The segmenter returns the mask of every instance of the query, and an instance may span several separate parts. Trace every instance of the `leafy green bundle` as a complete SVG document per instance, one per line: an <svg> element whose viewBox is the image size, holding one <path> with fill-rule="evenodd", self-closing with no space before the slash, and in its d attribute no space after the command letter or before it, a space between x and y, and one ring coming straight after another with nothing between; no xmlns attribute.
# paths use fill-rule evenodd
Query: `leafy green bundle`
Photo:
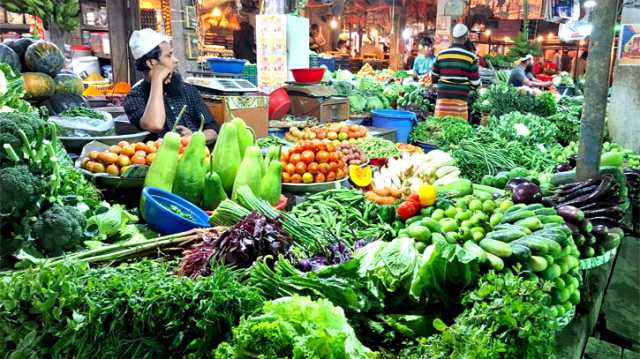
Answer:
<svg viewBox="0 0 640 359"><path fill-rule="evenodd" d="M233 339L229 342L222 343L215 352L214 357L227 359L256 358L326 358L330 359L349 358L357 359L374 357L374 353L360 343L341 309L325 299L314 301L307 297L294 296L281 298L265 303L262 313L242 320L238 326L233 329Z"/></svg>
<svg viewBox="0 0 640 359"><path fill-rule="evenodd" d="M416 142L435 144L440 149L447 151L453 147L456 147L462 140L474 137L474 130L468 122L456 117L432 117L427 120L419 122L414 126L410 134L411 141Z"/></svg>
<svg viewBox="0 0 640 359"><path fill-rule="evenodd" d="M8 109L19 112L26 112L31 111L31 105L23 99L25 92L23 78L19 73L15 73L12 69L11 66L5 63L0 63L0 109Z"/></svg>
<svg viewBox="0 0 640 359"><path fill-rule="evenodd" d="M207 355L222 341L226 339L232 327L238 323L240 317L258 310L263 305L263 298L254 288L240 284L237 273L223 266L212 267L210 276L196 281L174 275L175 263L144 261L133 264L92 269L85 264L67 262L48 268L43 268L14 273L0 280L0 335L0 352L13 357L116 357L139 358L182 357L189 355L200 357Z"/></svg>

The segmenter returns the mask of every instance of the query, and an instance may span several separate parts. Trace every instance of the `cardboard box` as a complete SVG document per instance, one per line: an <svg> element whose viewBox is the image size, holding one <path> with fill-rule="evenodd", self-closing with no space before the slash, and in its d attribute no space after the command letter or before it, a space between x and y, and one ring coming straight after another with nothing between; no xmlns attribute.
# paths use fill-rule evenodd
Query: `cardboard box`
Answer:
<svg viewBox="0 0 640 359"><path fill-rule="evenodd" d="M203 95L204 101L210 112L217 122L221 124L232 120L232 115L243 119L255 132L257 138L266 137L268 133L269 126L268 121L268 96L209 96Z"/></svg>

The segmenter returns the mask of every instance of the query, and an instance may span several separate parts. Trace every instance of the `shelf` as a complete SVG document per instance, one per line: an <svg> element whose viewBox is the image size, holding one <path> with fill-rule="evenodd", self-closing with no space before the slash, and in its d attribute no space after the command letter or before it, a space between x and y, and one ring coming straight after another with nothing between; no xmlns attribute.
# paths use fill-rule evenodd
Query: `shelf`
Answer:
<svg viewBox="0 0 640 359"><path fill-rule="evenodd" d="M23 24L16 24L0 23L0 31L29 31L29 25Z"/></svg>
<svg viewBox="0 0 640 359"><path fill-rule="evenodd" d="M80 26L81 30L90 31L101 31L108 32L109 30L108 26L96 25L84 25L84 24Z"/></svg>

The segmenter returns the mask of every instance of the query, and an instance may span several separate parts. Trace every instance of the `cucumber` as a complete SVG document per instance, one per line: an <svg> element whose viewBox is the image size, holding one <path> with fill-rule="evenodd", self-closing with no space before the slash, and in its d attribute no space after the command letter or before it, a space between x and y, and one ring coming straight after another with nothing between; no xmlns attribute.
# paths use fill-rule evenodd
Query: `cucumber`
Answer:
<svg viewBox="0 0 640 359"><path fill-rule="evenodd" d="M463 244L463 248L472 254L476 256L481 263L487 261L487 256L485 251L472 240L468 240Z"/></svg>
<svg viewBox="0 0 640 359"><path fill-rule="evenodd" d="M543 204L539 203L532 203L534 204L530 204L525 207L526 210L534 211L539 210L545 208Z"/></svg>
<svg viewBox="0 0 640 359"><path fill-rule="evenodd" d="M465 210L462 212L457 213L454 217L455 220L460 222L466 220L467 220L472 217L473 212L470 210Z"/></svg>
<svg viewBox="0 0 640 359"><path fill-rule="evenodd" d="M498 270L499 271L503 269L504 267L504 262L500 257L496 256L491 253L487 252L485 252L485 254L490 265L492 269Z"/></svg>
<svg viewBox="0 0 640 359"><path fill-rule="evenodd" d="M519 220L514 223L515 225L527 228L531 230L531 231L535 231L541 228L542 228L543 224L539 218L534 216Z"/></svg>
<svg viewBox="0 0 640 359"><path fill-rule="evenodd" d="M524 204L520 204L512 205L514 204L510 201L504 201L503 203L504 203L508 204L504 206L504 207L508 207L507 208L504 214L506 215L508 214L512 214L521 210L526 207L525 206ZM504 208L503 207L503 205L501 202L500 208ZM509 204L510 202L511 206L506 206Z"/></svg>
<svg viewBox="0 0 640 359"><path fill-rule="evenodd" d="M602 244L605 250L611 250L618 247L621 241L621 237L619 235L612 233L608 233L607 238Z"/></svg>
<svg viewBox="0 0 640 359"><path fill-rule="evenodd" d="M550 265L547 269L542 272L542 275L545 280L553 280L557 278L561 275L561 269L558 265L554 263L554 264Z"/></svg>
<svg viewBox="0 0 640 359"><path fill-rule="evenodd" d="M535 210L534 211L535 215L538 216L556 215L557 214L555 209L551 208L543 208Z"/></svg>
<svg viewBox="0 0 640 359"><path fill-rule="evenodd" d="M555 242L562 247L568 246L570 242L569 241L568 237L565 236L559 233L545 232L538 231L533 234L536 235L536 236L549 239Z"/></svg>
<svg viewBox="0 0 640 359"><path fill-rule="evenodd" d="M533 252L537 254L545 254L549 251L549 247L546 241L540 239L532 236L526 236L510 243L514 243L526 246Z"/></svg>
<svg viewBox="0 0 640 359"><path fill-rule="evenodd" d="M564 219L560 216L556 215L547 215L543 216L538 216L538 217L543 224L554 223L563 224L565 223Z"/></svg>
<svg viewBox="0 0 640 359"><path fill-rule="evenodd" d="M530 238L539 242L543 243L547 248L547 253L548 253L553 256L556 256L562 253L562 247L554 240L535 234L524 238Z"/></svg>
<svg viewBox="0 0 640 359"><path fill-rule="evenodd" d="M536 214L532 211L523 209L523 210L518 211L510 214L506 213L503 217L501 221L501 223L513 223L523 219L536 216L534 215Z"/></svg>
<svg viewBox="0 0 640 359"><path fill-rule="evenodd" d="M442 233L442 228L441 224L437 221L431 218L427 217L426 217L422 219L421 224L425 226L430 229L432 233Z"/></svg>
<svg viewBox="0 0 640 359"><path fill-rule="evenodd" d="M408 227L412 224L420 221L425 217L422 215L418 215L413 217L412 217L408 219L405 221L405 225Z"/></svg>
<svg viewBox="0 0 640 359"><path fill-rule="evenodd" d="M476 197L480 200L483 201L491 200L494 198L493 197L492 193L486 192L478 189L474 189L473 194Z"/></svg>
<svg viewBox="0 0 640 359"><path fill-rule="evenodd" d="M528 262L531 268L534 272L540 272L545 270L548 266L548 264L544 257L536 256L531 256Z"/></svg>
<svg viewBox="0 0 640 359"><path fill-rule="evenodd" d="M531 258L532 254L531 250L527 247L523 245L515 243L510 243L510 245L512 249L512 253L510 257L511 258L521 263L528 263L529 259Z"/></svg>
<svg viewBox="0 0 640 359"><path fill-rule="evenodd" d="M479 244L482 249L499 257L506 258L511 256L513 251L511 246L509 244L496 240L485 237L485 238L480 241Z"/></svg>
<svg viewBox="0 0 640 359"><path fill-rule="evenodd" d="M491 232L486 235L485 238L496 240L502 242L510 242L521 238L527 235L522 231L517 230L513 229L505 229Z"/></svg>
<svg viewBox="0 0 640 359"><path fill-rule="evenodd" d="M501 220L503 215L500 213L496 212L492 214L489 221L490 226L494 227L499 224Z"/></svg>
<svg viewBox="0 0 640 359"><path fill-rule="evenodd" d="M527 228L510 224L500 224L494 227L495 232L496 231L501 230L514 230L519 231L525 233L525 235L531 234L533 232Z"/></svg>
<svg viewBox="0 0 640 359"><path fill-rule="evenodd" d="M453 232L455 232L459 229L458 224L454 219L448 218L446 218L439 221L440 226L441 224L442 233Z"/></svg>
<svg viewBox="0 0 640 359"><path fill-rule="evenodd" d="M435 209L431 215L431 218L437 221L438 221L444 218L445 217L445 213L444 210L440 209Z"/></svg>

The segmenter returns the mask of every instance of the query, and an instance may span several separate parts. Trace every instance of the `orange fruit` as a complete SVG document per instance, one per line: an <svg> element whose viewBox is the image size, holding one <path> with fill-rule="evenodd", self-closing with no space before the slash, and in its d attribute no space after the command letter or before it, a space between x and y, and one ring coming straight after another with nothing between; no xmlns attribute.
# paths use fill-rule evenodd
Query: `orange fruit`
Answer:
<svg viewBox="0 0 640 359"><path fill-rule="evenodd" d="M320 183L325 182L326 179L324 174L322 173L317 173L315 177L315 181L316 183Z"/></svg>
<svg viewBox="0 0 640 359"><path fill-rule="evenodd" d="M297 162L295 166L295 172L301 175L305 173L306 171L306 166L304 162Z"/></svg>
<svg viewBox="0 0 640 359"><path fill-rule="evenodd" d="M291 180L291 175L289 173L285 172L283 172L282 175L282 181L285 183L289 183Z"/></svg>
<svg viewBox="0 0 640 359"><path fill-rule="evenodd" d="M295 165L297 163L301 161L301 155L298 153L294 153L290 155L290 157L289 161Z"/></svg>
<svg viewBox="0 0 640 359"><path fill-rule="evenodd" d="M296 172L295 169L295 165L291 163L288 163L285 167L285 172L286 172L291 175L292 175Z"/></svg>
<svg viewBox="0 0 640 359"><path fill-rule="evenodd" d="M318 163L314 162L312 162L307 165L307 171L312 174L317 174L319 170L319 166Z"/></svg>

